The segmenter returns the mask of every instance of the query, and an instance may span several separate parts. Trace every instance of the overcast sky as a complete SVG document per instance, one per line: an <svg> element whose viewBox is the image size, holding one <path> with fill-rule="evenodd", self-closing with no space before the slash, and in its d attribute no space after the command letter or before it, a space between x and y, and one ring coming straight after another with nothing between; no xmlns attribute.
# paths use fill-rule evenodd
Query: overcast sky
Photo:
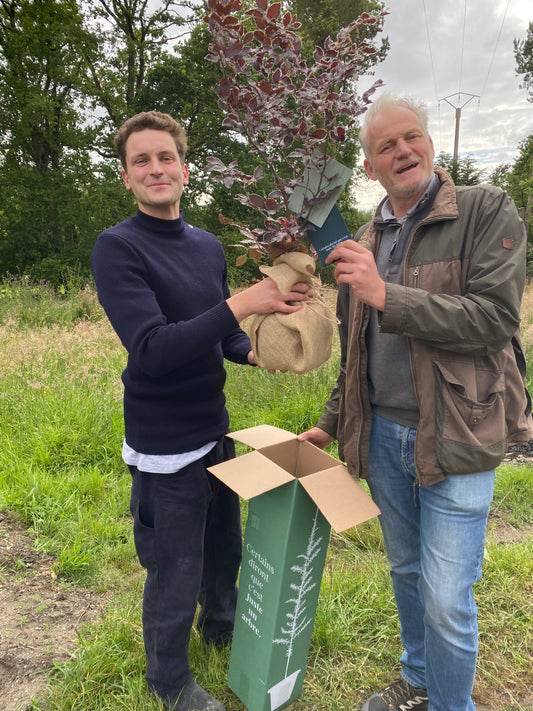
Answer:
<svg viewBox="0 0 533 711"><path fill-rule="evenodd" d="M529 0L390 0L386 5L390 14L385 18L383 34L389 37L391 48L385 61L376 67L374 77L361 79L359 86L362 91L379 78L386 84L382 91L411 95L424 101L429 109L429 129L435 145L436 155L443 151L453 155L455 134L456 108L461 107L459 130L459 155L472 154L478 166L491 171L497 164L513 162L517 155L517 145L533 131L533 103L527 101L527 91L518 87L522 79L516 75L513 42L514 38L525 39L529 22L533 20L533 3ZM375 206L384 192L376 185L367 183L356 188L357 206L367 209Z"/></svg>

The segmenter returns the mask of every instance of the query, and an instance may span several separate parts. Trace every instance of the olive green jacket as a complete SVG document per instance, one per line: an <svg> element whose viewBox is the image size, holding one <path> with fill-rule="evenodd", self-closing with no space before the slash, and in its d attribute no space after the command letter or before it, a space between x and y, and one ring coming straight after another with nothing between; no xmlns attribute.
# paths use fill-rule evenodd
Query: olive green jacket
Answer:
<svg viewBox="0 0 533 711"><path fill-rule="evenodd" d="M526 233L513 202L504 192L492 186L455 187L450 176L439 168L435 170L442 184L429 215L414 227L406 250L403 285L386 283L386 305L379 315L380 331L407 336L412 376L420 413L415 448L415 456L418 484L427 486L442 480L447 475L489 470L501 463L509 444L528 441L533 435L530 398L525 385L525 363L519 338L520 306L526 271ZM318 426L339 440L339 454L355 477L366 477L372 411L368 395L365 335L370 309L356 298L348 285L340 286L337 307L341 345L340 374ZM373 221L355 235L362 245L376 253L381 233Z"/></svg>

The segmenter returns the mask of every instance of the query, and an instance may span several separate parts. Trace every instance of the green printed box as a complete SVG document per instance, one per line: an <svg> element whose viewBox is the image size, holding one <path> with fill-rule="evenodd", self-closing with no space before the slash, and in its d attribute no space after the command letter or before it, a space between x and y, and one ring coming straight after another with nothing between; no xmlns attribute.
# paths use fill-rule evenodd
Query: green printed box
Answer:
<svg viewBox="0 0 533 711"><path fill-rule="evenodd" d="M272 711L283 708L301 694L331 528L340 532L378 515L379 511L371 499L339 461L308 442L300 442L293 433L268 425L262 425L227 435L255 450L213 467L209 470L250 504L245 532L236 619L231 652L228 683L249 711Z"/></svg>

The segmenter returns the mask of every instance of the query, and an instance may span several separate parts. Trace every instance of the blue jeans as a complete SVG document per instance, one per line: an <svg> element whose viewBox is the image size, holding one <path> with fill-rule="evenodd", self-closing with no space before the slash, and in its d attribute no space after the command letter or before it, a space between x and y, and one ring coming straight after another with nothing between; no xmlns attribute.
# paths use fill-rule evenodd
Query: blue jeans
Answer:
<svg viewBox="0 0 533 711"><path fill-rule="evenodd" d="M190 635L198 603L200 607L197 623L204 638L215 643L229 641L233 628L237 595L236 583L242 555L240 505L238 496L205 469L235 456L233 441L223 437L206 456L174 474L157 474L142 472L131 466L132 484L130 507L134 522L134 540L139 561L147 572L143 598L143 633L147 663L146 678L149 688L162 698L176 698L185 684L192 679L188 658Z"/></svg>
<svg viewBox="0 0 533 711"><path fill-rule="evenodd" d="M487 518L492 499L494 483L494 470L463 475L448 475L444 481L431 486L417 487L414 454L416 430L399 425L374 415L371 435L368 483L374 500L381 510L380 521L391 572L393 588L401 626L401 637L404 649L401 659L403 676L411 685L428 689L429 711L475 711L471 697L474 681L478 648L477 608L474 599L472 585L481 578Z"/></svg>

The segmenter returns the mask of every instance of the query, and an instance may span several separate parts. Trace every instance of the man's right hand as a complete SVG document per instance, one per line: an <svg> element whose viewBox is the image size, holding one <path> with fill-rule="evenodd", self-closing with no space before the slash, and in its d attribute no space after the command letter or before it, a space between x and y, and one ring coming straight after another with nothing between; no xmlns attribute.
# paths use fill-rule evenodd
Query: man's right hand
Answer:
<svg viewBox="0 0 533 711"><path fill-rule="evenodd" d="M336 261L334 276L337 284L348 283L359 300L381 311L385 309L386 297L386 283L379 275L374 256L371 251L353 240L347 240L338 244L327 257L326 263L330 264Z"/></svg>
<svg viewBox="0 0 533 711"><path fill-rule="evenodd" d="M309 285L300 281L293 285L290 292L282 294L273 280L268 277L227 299L227 303L239 323L245 318L253 314L266 314L276 312L293 313L301 309L304 301L308 298Z"/></svg>
<svg viewBox="0 0 533 711"><path fill-rule="evenodd" d="M323 430L317 427L314 427L306 431L297 436L298 441L307 441L323 450L326 447L334 441L334 437L333 437Z"/></svg>

